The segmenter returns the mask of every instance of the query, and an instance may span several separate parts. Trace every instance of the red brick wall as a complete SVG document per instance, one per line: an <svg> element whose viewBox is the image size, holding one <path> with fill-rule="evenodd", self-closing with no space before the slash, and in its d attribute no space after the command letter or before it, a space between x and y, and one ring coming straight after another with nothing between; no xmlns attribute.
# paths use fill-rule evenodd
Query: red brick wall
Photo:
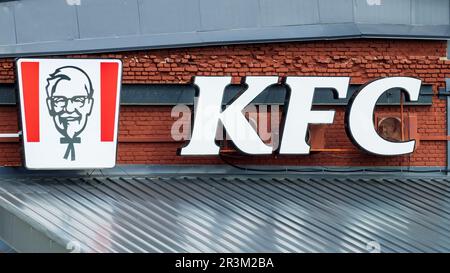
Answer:
<svg viewBox="0 0 450 273"><path fill-rule="evenodd" d="M141 51L110 54L94 54L70 56L87 58L96 57L121 58L124 64L123 83L187 83L195 75L232 75L234 82L239 82L239 77L254 75L267 75L292 76L296 75L319 76L351 76L353 84L361 84L378 77L391 76L411 76L421 78L425 84L432 84L434 93L445 84L445 78L450 76L450 61L446 61L446 41L384 40L351 40L283 43L275 44L247 45ZM170 115L171 107L139 106L122 106L121 110L119 140L118 162L126 164L217 164L224 163L217 157L181 157L176 155L177 148L181 147L183 143L171 141L170 129L174 120ZM368 155L351 144L344 130L344 113L345 107L336 107L335 123L329 126L326 135L327 142L326 147L344 149L346 152L320 152L299 156L285 156L277 155L257 157L240 156L232 161L241 164L320 165L325 166L444 166L446 162L446 142L441 140L433 141L421 141L419 147L412 155L385 157ZM433 106L423 106L405 107L405 112L416 113L418 117L419 134L425 138L436 136L442 137L446 135L445 108L445 101L433 96ZM21 157L19 143L0 143L0 165L19 165ZM17 130L17 111L15 107L0 107L0 132L13 132ZM14 83L13 59L0 59L0 83ZM399 107L377 107L377 111L385 113L399 113Z"/></svg>

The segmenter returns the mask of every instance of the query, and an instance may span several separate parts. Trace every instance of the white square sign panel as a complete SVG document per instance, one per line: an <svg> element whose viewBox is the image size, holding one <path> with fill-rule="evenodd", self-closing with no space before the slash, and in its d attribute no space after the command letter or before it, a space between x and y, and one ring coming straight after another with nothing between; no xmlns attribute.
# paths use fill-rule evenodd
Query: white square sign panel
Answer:
<svg viewBox="0 0 450 273"><path fill-rule="evenodd" d="M19 87L21 119L25 160L25 166L30 169L73 169L110 168L115 166L116 158L120 92L122 71L122 64L120 60L104 59L30 59L22 58L17 60L18 83Z"/></svg>

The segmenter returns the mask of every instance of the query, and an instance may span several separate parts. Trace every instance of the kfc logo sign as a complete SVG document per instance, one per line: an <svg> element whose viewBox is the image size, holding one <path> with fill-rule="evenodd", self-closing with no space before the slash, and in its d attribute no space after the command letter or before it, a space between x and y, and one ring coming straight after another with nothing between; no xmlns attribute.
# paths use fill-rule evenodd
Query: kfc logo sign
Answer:
<svg viewBox="0 0 450 273"><path fill-rule="evenodd" d="M236 98L223 110L222 103L225 87L231 83L231 77L196 77L195 82L199 92L195 109L194 123L190 140L187 146L182 148L180 152L181 155L218 155L220 149L216 142L216 132L220 123L238 150L246 154L257 155L272 154L273 147L262 141L243 113L244 108L248 105L266 88L270 85L278 84L278 77L246 77L247 90ZM374 127L373 116L376 103L382 94L391 88L399 88L403 90L410 101L418 101L421 84L421 80L409 77L389 77L375 80L362 86L353 96L350 100L346 110L345 125L348 136L356 146L372 154L385 155L399 155L413 153L415 146L415 140L399 142L392 142L379 136ZM287 77L286 82L288 93L281 134L281 143L276 152L280 154L309 154L310 148L306 140L308 125L313 124L328 124L333 123L335 110L312 110L313 97L316 89L325 88L334 90L335 98L346 98L350 77Z"/></svg>
<svg viewBox="0 0 450 273"><path fill-rule="evenodd" d="M95 168L108 168L115 166L117 139L121 74L122 69L120 61L104 59L100 60L90 59L18 59L17 64L21 114L21 119L26 167L33 169L72 169Z"/></svg>

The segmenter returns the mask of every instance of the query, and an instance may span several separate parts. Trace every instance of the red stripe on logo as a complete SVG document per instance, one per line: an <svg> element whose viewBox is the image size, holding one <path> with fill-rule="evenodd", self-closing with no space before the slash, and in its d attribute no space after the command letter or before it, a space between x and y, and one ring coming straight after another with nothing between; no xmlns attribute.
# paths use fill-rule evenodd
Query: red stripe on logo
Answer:
<svg viewBox="0 0 450 273"><path fill-rule="evenodd" d="M118 89L118 63L102 62L100 67L101 75L101 117L101 142L110 142L114 140L115 119L116 113L116 104Z"/></svg>
<svg viewBox="0 0 450 273"><path fill-rule="evenodd" d="M26 142L40 142L39 109L39 62L22 62L21 64L23 100L26 132Z"/></svg>

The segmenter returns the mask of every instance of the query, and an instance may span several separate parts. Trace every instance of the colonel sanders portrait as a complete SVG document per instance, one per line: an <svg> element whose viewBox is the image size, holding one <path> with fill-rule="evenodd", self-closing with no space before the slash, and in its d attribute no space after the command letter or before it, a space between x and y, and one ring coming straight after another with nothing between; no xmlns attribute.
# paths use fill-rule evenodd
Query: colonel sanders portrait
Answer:
<svg viewBox="0 0 450 273"><path fill-rule="evenodd" d="M85 128L92 110L94 101L93 96L94 92L90 78L84 71L77 67L73 66L65 66L57 69L47 78L47 84L46 88L47 98L46 103L51 117L57 130L62 136L60 140L60 144L66 144L67 148L64 156L64 160L70 158L71 162L75 160L75 144L81 143L81 139L79 136Z"/></svg>

